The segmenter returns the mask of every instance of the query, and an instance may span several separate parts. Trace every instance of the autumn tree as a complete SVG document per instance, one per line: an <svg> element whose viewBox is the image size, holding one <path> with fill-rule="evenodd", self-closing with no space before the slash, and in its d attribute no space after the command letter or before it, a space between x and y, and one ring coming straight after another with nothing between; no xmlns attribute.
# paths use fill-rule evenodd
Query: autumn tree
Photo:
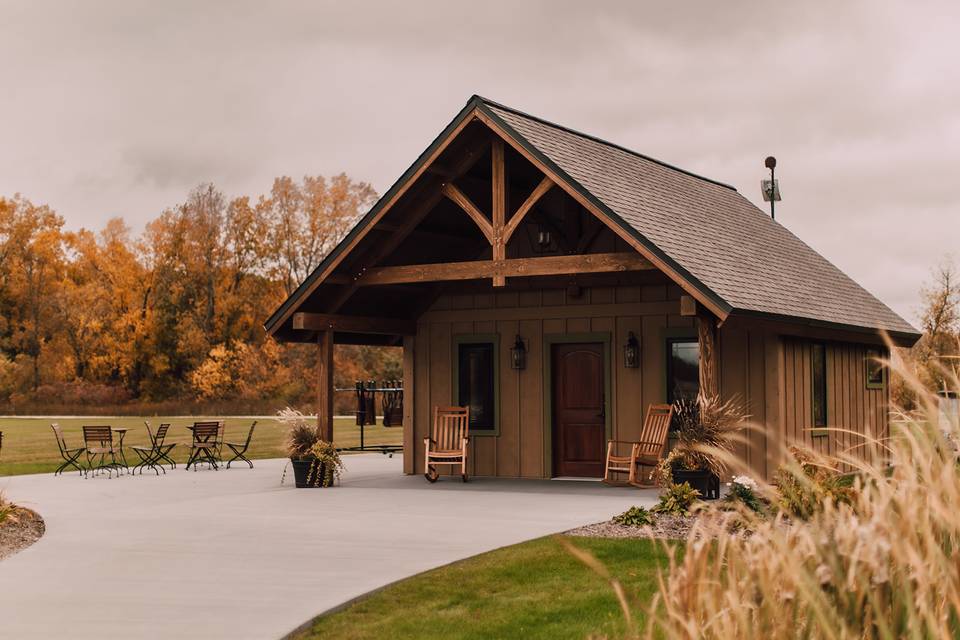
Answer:
<svg viewBox="0 0 960 640"><path fill-rule="evenodd" d="M945 364L945 356L956 356L960 350L960 276L957 272L955 264L946 258L934 271L932 281L922 289L922 301L921 324L923 335L914 348L914 355L921 380L932 390L941 390L945 382L944 370Z"/></svg>

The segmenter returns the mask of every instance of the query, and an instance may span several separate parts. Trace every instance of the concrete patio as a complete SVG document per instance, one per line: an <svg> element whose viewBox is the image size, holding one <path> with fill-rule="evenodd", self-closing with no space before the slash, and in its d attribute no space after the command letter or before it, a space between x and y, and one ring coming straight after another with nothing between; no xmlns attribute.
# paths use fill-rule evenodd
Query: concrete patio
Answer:
<svg viewBox="0 0 960 640"><path fill-rule="evenodd" d="M318 614L386 584L447 563L507 545L605 519L634 504L653 505L656 492L608 487L592 482L476 479L467 484L445 479L431 486L420 476L401 476L402 461L378 455L349 456L342 485L331 490L295 490L290 473L284 486L279 485L284 460L255 460L256 469L186 472L179 468L162 476L80 479L76 474L60 477L41 475L0 478L0 487L12 500L41 512L47 523L47 534L32 547L0 563L0 635L12 638L279 638Z"/></svg>

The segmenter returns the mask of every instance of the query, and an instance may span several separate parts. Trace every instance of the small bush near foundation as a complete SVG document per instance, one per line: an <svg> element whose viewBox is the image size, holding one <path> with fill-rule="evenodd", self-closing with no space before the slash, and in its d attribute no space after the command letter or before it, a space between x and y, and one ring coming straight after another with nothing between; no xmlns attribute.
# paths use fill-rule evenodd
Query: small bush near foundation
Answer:
<svg viewBox="0 0 960 640"><path fill-rule="evenodd" d="M832 461L796 447L790 447L790 461L777 471L774 482L778 495L779 508L792 517L807 520L822 509L827 498L835 504L849 504L853 502L855 495L852 476L841 474L835 470L836 464Z"/></svg>
<svg viewBox="0 0 960 640"><path fill-rule="evenodd" d="M660 497L658 504L653 507L652 512L671 515L688 516L692 507L698 500L700 496L700 491L692 488L688 481L680 484L671 484Z"/></svg>
<svg viewBox="0 0 960 640"><path fill-rule="evenodd" d="M729 491L724 497L723 501L727 507L737 504L741 504L752 512L759 513L767 513L769 506L767 501L757 493L758 489L756 481L747 476L735 476L729 485Z"/></svg>
<svg viewBox="0 0 960 640"><path fill-rule="evenodd" d="M617 524L629 526L648 526L654 524L654 519L651 513L646 508L638 506L634 506L626 511L613 517L612 521Z"/></svg>

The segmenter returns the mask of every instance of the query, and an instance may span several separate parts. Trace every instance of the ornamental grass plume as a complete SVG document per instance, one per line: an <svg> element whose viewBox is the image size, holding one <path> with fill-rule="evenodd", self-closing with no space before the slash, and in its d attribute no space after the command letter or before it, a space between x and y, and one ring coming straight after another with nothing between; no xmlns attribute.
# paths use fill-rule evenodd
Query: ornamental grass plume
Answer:
<svg viewBox="0 0 960 640"><path fill-rule="evenodd" d="M777 482L787 482L815 498L801 518L780 508L771 517L743 508L734 512L711 508L702 512L686 543L685 554L671 554L670 567L651 606L646 637L682 640L746 638L823 638L832 639L943 638L960 636L960 473L956 457L960 430L956 418L938 423L938 400L907 370L896 371L915 391L919 408L911 413L894 409L889 437L864 439L833 457L807 452L801 461L784 452L790 462L782 468ZM826 479L849 478L843 500L836 499L834 493L816 485ZM765 487L758 488L773 505L780 505L780 496ZM945 371L955 389L960 387L955 375ZM846 431L847 441L857 435Z"/></svg>

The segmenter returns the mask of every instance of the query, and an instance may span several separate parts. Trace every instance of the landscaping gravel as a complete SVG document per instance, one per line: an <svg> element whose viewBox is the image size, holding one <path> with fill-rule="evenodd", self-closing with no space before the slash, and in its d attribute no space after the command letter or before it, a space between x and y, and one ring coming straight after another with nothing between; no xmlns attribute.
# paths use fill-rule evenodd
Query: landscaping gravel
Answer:
<svg viewBox="0 0 960 640"><path fill-rule="evenodd" d="M565 532L565 535L584 537L625 538L685 539L694 521L692 517L669 515L655 515L655 525L649 526L635 526L616 524L612 520L584 526Z"/></svg>
<svg viewBox="0 0 960 640"><path fill-rule="evenodd" d="M0 525L0 560L5 558L31 545L42 537L46 528L42 517L31 509L19 508L15 517L9 518Z"/></svg>

